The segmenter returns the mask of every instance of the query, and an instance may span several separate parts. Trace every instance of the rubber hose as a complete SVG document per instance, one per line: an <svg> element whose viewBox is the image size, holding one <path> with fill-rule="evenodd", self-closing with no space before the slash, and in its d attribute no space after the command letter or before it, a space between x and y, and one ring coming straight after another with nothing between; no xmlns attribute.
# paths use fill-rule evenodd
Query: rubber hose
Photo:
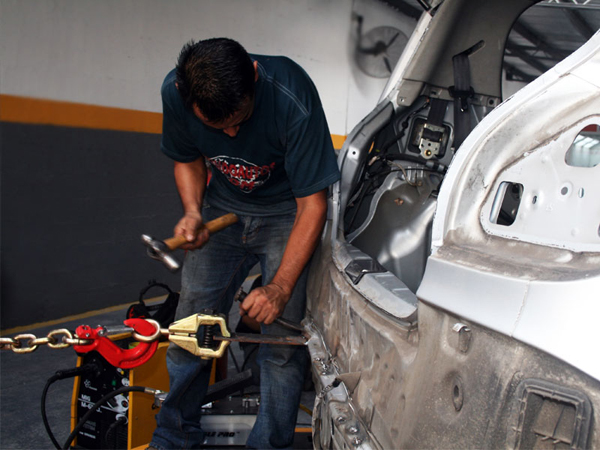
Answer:
<svg viewBox="0 0 600 450"><path fill-rule="evenodd" d="M112 449L117 449L118 447L118 442L117 427L126 423L127 419L123 416L120 417L108 427L108 428L105 434L105 442L109 443L109 438L112 437L111 434L115 435L114 436L114 444L109 448Z"/></svg>
<svg viewBox="0 0 600 450"><path fill-rule="evenodd" d="M46 409L46 401L47 393L50 387L53 383L59 379L55 374L46 382L42 395L41 402L41 412L43 423L47 433L55 448L60 450L61 448L60 444L57 441L51 429L47 418Z"/></svg>
<svg viewBox="0 0 600 450"><path fill-rule="evenodd" d="M62 379L71 378L98 370L97 365L93 364L87 364L83 366L71 369L57 371L53 376L48 379L44 388L41 399L41 413L44 426L49 437L56 449L61 449L60 445L53 434L49 424L46 412L46 400L48 391L51 385L55 382Z"/></svg>

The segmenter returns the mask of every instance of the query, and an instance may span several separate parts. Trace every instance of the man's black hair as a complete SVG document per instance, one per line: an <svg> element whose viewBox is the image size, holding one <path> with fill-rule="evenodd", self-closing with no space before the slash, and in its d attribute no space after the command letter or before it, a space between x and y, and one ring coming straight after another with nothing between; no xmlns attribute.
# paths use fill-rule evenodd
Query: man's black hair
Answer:
<svg viewBox="0 0 600 450"><path fill-rule="evenodd" d="M213 38L196 42L190 41L181 49L176 68L176 78L179 92L187 107L191 108L195 104L210 122L221 122L240 110L244 102L253 99L255 86L255 72L252 60L244 48L236 41L226 38Z"/></svg>

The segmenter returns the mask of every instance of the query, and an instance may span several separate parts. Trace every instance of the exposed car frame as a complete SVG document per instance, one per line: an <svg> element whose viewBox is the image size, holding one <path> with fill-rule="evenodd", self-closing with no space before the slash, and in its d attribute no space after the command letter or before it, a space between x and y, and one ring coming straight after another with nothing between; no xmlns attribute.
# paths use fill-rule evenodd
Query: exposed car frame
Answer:
<svg viewBox="0 0 600 450"><path fill-rule="evenodd" d="M595 348L600 336L596 321L600 314L600 168L593 163L576 164L568 156L575 138L590 126L600 125L600 36L598 32L580 49L500 105L503 47L513 22L533 2L520 0L494 1L445 0L422 16L376 108L351 132L339 156L342 180L333 187L330 202L331 215L311 268L307 325L317 397L313 416L314 444L317 448L528 448L544 445L577 448L600 447L600 419L594 410L600 408L600 359ZM451 58L467 51L471 94L462 97L449 88L459 82ZM458 129L467 122L469 129L462 142Z"/></svg>

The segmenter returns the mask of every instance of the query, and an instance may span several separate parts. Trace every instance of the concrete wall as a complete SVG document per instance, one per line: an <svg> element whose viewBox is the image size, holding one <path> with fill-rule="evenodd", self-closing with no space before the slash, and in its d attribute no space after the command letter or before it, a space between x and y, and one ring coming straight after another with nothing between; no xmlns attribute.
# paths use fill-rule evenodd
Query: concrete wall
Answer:
<svg viewBox="0 0 600 450"><path fill-rule="evenodd" d="M177 290L180 278L146 256L139 235L146 233L160 238L169 237L180 212L178 197L171 176L171 167L156 150L160 142L160 136L155 134L11 123L1 123L0 128L0 144L2 148L1 199L2 218L1 241L1 321L2 329L39 322L137 300L138 294L151 278L164 282ZM150 294L161 295L165 292L155 288Z"/></svg>
<svg viewBox="0 0 600 450"><path fill-rule="evenodd" d="M161 105L159 91L164 76L174 65L181 46L188 41L223 35L239 40L250 52L287 55L302 65L316 82L334 138L346 135L374 106L387 80L371 78L358 70L353 57L356 46L356 14L364 16L363 31L382 25L393 25L409 36L416 23L375 0L0 0L0 93L1 203L1 329L38 322L135 300L140 289L153 277L178 289L179 279L146 257L138 238L143 232L167 238L181 211L172 178L172 163L159 153Z"/></svg>

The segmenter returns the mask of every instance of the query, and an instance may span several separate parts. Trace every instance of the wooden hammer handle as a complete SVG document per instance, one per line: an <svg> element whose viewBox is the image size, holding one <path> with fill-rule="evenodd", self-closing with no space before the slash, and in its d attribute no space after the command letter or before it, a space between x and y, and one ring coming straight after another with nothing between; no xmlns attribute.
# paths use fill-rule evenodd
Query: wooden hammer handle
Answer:
<svg viewBox="0 0 600 450"><path fill-rule="evenodd" d="M237 222L239 218L233 213L229 213L210 221L203 225L211 234L221 230Z"/></svg>
<svg viewBox="0 0 600 450"><path fill-rule="evenodd" d="M202 225L202 228L206 228L209 232L211 234L221 230L237 222L239 218L233 213L229 213L224 215L206 223ZM165 245L171 250L175 250L183 245L187 242L186 237L179 235L164 240Z"/></svg>

